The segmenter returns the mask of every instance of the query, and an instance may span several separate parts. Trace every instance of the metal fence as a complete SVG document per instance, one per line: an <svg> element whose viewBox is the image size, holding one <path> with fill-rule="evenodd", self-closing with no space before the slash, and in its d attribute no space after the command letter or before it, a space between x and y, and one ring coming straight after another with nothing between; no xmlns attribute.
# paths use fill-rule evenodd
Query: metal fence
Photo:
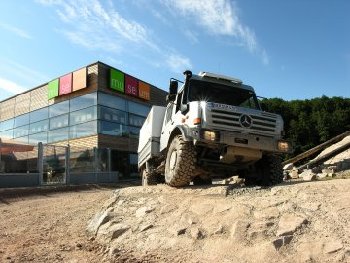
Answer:
<svg viewBox="0 0 350 263"><path fill-rule="evenodd" d="M68 146L45 145L40 142L38 145L22 151L16 151L6 152L2 149L0 143L0 188L9 187L21 187L47 185L70 184L107 183L113 183L118 182L119 176L117 171L111 171L111 150L94 148L93 149L71 148Z"/></svg>

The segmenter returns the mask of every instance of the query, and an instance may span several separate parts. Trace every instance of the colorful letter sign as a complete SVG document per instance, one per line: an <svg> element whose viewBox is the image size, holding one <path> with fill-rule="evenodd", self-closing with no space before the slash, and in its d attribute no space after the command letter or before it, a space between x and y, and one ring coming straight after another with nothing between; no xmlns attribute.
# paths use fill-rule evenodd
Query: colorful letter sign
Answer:
<svg viewBox="0 0 350 263"><path fill-rule="evenodd" d="M87 87L87 69L85 68L83 68L78 70L74 72L73 73L73 86L72 90L75 91L82 89Z"/></svg>
<svg viewBox="0 0 350 263"><path fill-rule="evenodd" d="M59 80L57 79L54 80L48 83L48 99L51 99L58 96L59 92Z"/></svg>
<svg viewBox="0 0 350 263"><path fill-rule="evenodd" d="M124 93L124 75L122 72L112 69L110 71L110 88L118 91Z"/></svg>
<svg viewBox="0 0 350 263"><path fill-rule="evenodd" d="M59 86L59 95L68 94L72 92L72 73L70 73L64 76L60 77Z"/></svg>
<svg viewBox="0 0 350 263"><path fill-rule="evenodd" d="M138 80L130 76L126 75L125 76L125 94L131 95L134 96L138 96Z"/></svg>
<svg viewBox="0 0 350 263"><path fill-rule="evenodd" d="M150 100L150 85L141 81L139 81L139 97L146 100Z"/></svg>

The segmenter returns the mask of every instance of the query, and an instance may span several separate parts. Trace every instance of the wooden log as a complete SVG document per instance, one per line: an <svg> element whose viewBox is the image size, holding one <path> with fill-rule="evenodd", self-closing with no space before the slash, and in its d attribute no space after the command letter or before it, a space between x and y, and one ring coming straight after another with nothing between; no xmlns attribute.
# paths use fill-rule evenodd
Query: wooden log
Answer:
<svg viewBox="0 0 350 263"><path fill-rule="evenodd" d="M294 157L283 162L282 164L285 165L291 163L295 163L306 158L323 150L331 145L340 141L347 136L349 136L350 135L350 131L347 131L343 133L334 137L331 139L315 147L310 149L309 150Z"/></svg>
<svg viewBox="0 0 350 263"><path fill-rule="evenodd" d="M347 143L325 154L324 155L314 159L303 165L297 168L298 170L299 171L306 168L311 169L321 163L324 162L338 154L350 148L350 142Z"/></svg>

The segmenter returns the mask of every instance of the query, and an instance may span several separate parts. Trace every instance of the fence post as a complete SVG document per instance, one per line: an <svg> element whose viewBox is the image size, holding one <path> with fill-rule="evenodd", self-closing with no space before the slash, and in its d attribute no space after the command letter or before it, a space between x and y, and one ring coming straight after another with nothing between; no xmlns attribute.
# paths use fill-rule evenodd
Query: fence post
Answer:
<svg viewBox="0 0 350 263"><path fill-rule="evenodd" d="M43 146L42 142L39 142L38 145L38 164L39 180L39 185L42 185L43 183Z"/></svg>
<svg viewBox="0 0 350 263"><path fill-rule="evenodd" d="M98 162L98 154L97 154L98 152L96 147L94 147L93 150L93 168L95 176L95 183L98 183L98 174L97 176L98 172L97 170L98 164L97 166Z"/></svg>
<svg viewBox="0 0 350 263"><path fill-rule="evenodd" d="M70 183L70 146L68 143L68 145L65 149L65 164L66 170L65 168L66 176L66 184L69 185Z"/></svg>

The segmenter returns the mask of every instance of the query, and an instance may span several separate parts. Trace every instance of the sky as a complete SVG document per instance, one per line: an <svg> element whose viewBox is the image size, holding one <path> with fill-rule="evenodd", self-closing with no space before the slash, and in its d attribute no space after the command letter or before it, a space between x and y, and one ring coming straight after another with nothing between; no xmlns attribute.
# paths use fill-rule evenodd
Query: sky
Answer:
<svg viewBox="0 0 350 263"><path fill-rule="evenodd" d="M286 100L309 99L325 95L330 97L337 96L350 98L350 1L346 0L240 0L234 1L224 0L75 0L1 0L0 8L0 100L36 87L53 79L97 61L101 61L167 91L170 77L183 79L182 72L188 69L197 74L201 71L212 72L241 79L244 83L254 87L258 95L269 98L276 97Z"/></svg>

